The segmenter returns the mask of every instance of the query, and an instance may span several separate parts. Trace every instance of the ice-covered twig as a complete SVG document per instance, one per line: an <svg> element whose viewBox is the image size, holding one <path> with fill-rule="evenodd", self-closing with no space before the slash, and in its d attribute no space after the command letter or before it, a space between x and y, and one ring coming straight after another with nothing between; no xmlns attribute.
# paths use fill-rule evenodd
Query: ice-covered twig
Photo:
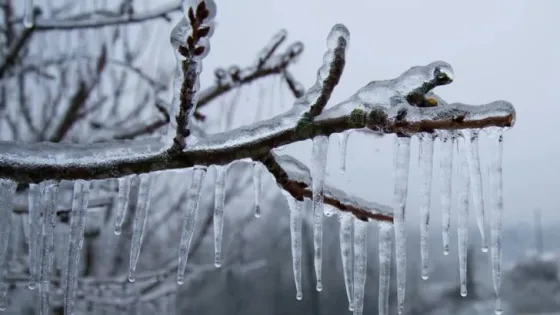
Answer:
<svg viewBox="0 0 560 315"><path fill-rule="evenodd" d="M280 186L298 200L303 200L303 198L312 198L311 183L311 175L309 169L301 162L291 156L283 155L276 155L273 153L268 153L259 159L273 175ZM332 206L342 211L351 213L362 220L366 221L369 219L380 221L387 221L392 222L392 210L390 207L361 199L354 196L350 196L338 189L325 185L324 190L324 203Z"/></svg>

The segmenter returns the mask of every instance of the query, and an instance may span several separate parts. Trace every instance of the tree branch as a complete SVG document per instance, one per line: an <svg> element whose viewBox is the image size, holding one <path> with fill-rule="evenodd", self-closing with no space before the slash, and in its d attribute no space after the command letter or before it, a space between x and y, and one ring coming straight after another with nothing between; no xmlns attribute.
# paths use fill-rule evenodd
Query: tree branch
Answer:
<svg viewBox="0 0 560 315"><path fill-rule="evenodd" d="M24 28L18 39L13 42L9 49L5 58L3 62L0 66L0 78L4 77L5 73L13 66L14 66L18 58L21 51L30 38L33 33L34 28Z"/></svg>

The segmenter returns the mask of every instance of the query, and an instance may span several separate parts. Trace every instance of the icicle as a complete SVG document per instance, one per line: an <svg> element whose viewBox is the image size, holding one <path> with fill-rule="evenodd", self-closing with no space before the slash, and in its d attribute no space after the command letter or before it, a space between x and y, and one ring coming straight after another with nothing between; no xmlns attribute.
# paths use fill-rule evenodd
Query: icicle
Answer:
<svg viewBox="0 0 560 315"><path fill-rule="evenodd" d="M353 248L354 252L354 268L353 273L354 279L353 283L354 305L354 309L353 311L354 315L361 315L363 312L364 295L367 272L367 234L368 222L367 222L354 218L354 244Z"/></svg>
<svg viewBox="0 0 560 315"><path fill-rule="evenodd" d="M152 178L151 173L144 173L139 175L139 183L137 204L133 224L133 231L131 243L128 279L131 283L135 281L135 272L140 253L144 235L144 231L146 226L150 204L150 189Z"/></svg>
<svg viewBox="0 0 560 315"><path fill-rule="evenodd" d="M17 183L6 179L0 179L0 311L6 310L7 306L7 300L8 286L4 280L7 273L7 254L11 228L12 220L13 200L17 186Z"/></svg>
<svg viewBox="0 0 560 315"><path fill-rule="evenodd" d="M43 197L44 207L44 215L42 227L42 233L43 243L41 256L41 264L39 293L40 297L40 315L46 315L50 313L50 286L51 276L54 259L54 233L56 222L56 208L58 197L59 183L51 181L43 183L45 188Z"/></svg>
<svg viewBox="0 0 560 315"><path fill-rule="evenodd" d="M33 0L25 0L24 8L23 23L24 27L28 28L32 28L34 25L34 5Z"/></svg>
<svg viewBox="0 0 560 315"><path fill-rule="evenodd" d="M349 310L354 311L353 277L354 256L353 249L353 242L354 226L353 222L354 216L350 213L340 213L340 228L339 232L341 256L342 260L343 272L347 295L349 303Z"/></svg>
<svg viewBox="0 0 560 315"><path fill-rule="evenodd" d="M227 166L216 166L216 175L214 203L214 213L213 217L214 235L214 240L215 254L214 265L218 268L222 265L222 241L223 231L224 213L225 191L225 186L227 171Z"/></svg>
<svg viewBox="0 0 560 315"><path fill-rule="evenodd" d="M259 163L260 162L254 162L253 165L253 173L252 175L254 191L254 213L255 217L259 218L261 215L261 206L260 202L261 196L261 167Z"/></svg>
<svg viewBox="0 0 560 315"><path fill-rule="evenodd" d="M28 286L30 289L34 289L37 285L40 275L40 255L42 235L41 227L43 206L41 201L42 197L42 185L34 184L30 184L28 194L28 205L29 216L28 214L30 232L29 235L29 260L30 278Z"/></svg>
<svg viewBox="0 0 560 315"><path fill-rule="evenodd" d="M118 178L118 188L117 205L117 209L115 221L115 228L114 232L116 235L120 235L122 231L122 227L126 213L128 209L129 203L129 196L131 185L131 180L137 175L133 175L129 176Z"/></svg>
<svg viewBox="0 0 560 315"><path fill-rule="evenodd" d="M390 280L391 262L392 246L392 232L393 228L392 225L386 222L378 222L379 236L379 280L378 313L380 315L388 315L389 313Z"/></svg>
<svg viewBox="0 0 560 315"><path fill-rule="evenodd" d="M492 193L491 204L492 208L491 213L491 262L492 268L493 284L496 295L496 299L495 314L502 314L502 306L500 294L501 282L501 258L502 254L501 241L502 219L503 211L503 197L502 166L503 144L503 129L497 129L497 131L493 131L492 136L496 137L496 148L493 149L493 159L491 164L490 175L491 195Z"/></svg>
<svg viewBox="0 0 560 315"><path fill-rule="evenodd" d="M466 144L461 154L462 159L459 174L459 184L458 189L459 193L458 218L458 230L457 228L458 242L459 267L460 273L460 293L464 298L467 294L467 258L468 236L469 195L470 193L470 178L467 153L468 154ZM464 139L468 143L470 139Z"/></svg>
<svg viewBox="0 0 560 315"><path fill-rule="evenodd" d="M68 249L66 273L63 274L64 292L64 306L65 314L74 314L75 308L75 300L79 267L80 258L83 242L86 216L89 199L89 194L90 182L83 180L76 180L74 183L74 189L72 199L72 207L70 227L70 241Z"/></svg>
<svg viewBox="0 0 560 315"><path fill-rule="evenodd" d="M470 172L470 188L472 196L472 200L481 237L482 249L483 252L487 252L488 249L485 237L485 220L482 178L479 153L479 130L475 129L470 130L465 132L469 172Z"/></svg>
<svg viewBox="0 0 560 315"><path fill-rule="evenodd" d="M350 133L350 131L345 131L343 132L338 134L339 136L339 140L340 160L340 169L342 174L344 174L346 170L347 149L347 145Z"/></svg>
<svg viewBox="0 0 560 315"><path fill-rule="evenodd" d="M328 147L328 137L322 135L315 137L313 140L312 157L312 165L311 169L312 185L314 224L314 247L315 251L314 258L314 262L317 282L316 287L317 291L321 291L323 287L322 284L322 247L323 209L323 193L326 171Z"/></svg>
<svg viewBox="0 0 560 315"><path fill-rule="evenodd" d="M440 170L442 181L441 201L442 221L443 251L444 255L449 255L449 240L450 218L451 205L452 197L453 157L455 137L451 133L445 132L442 136L442 158L440 166Z"/></svg>
<svg viewBox="0 0 560 315"><path fill-rule="evenodd" d="M397 283L398 315L404 314L404 306L406 275L406 241L405 218L406 201L407 197L408 182L410 158L410 137L397 137L396 141L395 172L394 203L394 219L395 241L396 265Z"/></svg>
<svg viewBox="0 0 560 315"><path fill-rule="evenodd" d="M419 137L420 147L420 153L419 155L422 184L421 188L419 205L421 218L420 249L421 247L421 279L428 280L428 256L429 226L430 216L431 194L433 162L434 142L434 137L430 134L426 134Z"/></svg>
<svg viewBox="0 0 560 315"><path fill-rule="evenodd" d="M202 183L206 173L206 168L197 166L192 169L192 175L191 186L188 192L187 208L183 225L179 251L179 262L177 279L177 283L181 285L184 283L184 273L185 271L189 253L190 245L194 231L196 220Z"/></svg>
<svg viewBox="0 0 560 315"><path fill-rule="evenodd" d="M296 300L302 300L302 267L301 263L302 259L302 211L304 201L298 201L286 191L282 190L282 192L288 203L290 214L290 224L291 246L294 278L296 289Z"/></svg>

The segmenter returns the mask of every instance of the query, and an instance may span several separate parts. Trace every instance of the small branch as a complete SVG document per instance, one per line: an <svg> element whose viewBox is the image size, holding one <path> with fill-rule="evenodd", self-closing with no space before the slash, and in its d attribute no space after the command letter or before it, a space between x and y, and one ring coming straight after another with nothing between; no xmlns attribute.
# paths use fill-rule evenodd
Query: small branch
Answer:
<svg viewBox="0 0 560 315"><path fill-rule="evenodd" d="M121 134L115 135L114 139L122 140L129 139L133 139L141 135L150 134L154 132L160 128L168 124L170 120L170 116L166 109L158 103L156 103L156 107L163 117L147 125L143 126L137 128Z"/></svg>
<svg viewBox="0 0 560 315"><path fill-rule="evenodd" d="M290 90L296 99L297 99L303 96L305 92L305 90L302 84L296 80L294 76L288 71L287 70L283 72L283 77L287 84Z"/></svg>
<svg viewBox="0 0 560 315"><path fill-rule="evenodd" d="M0 78L4 77L4 76L9 69L15 65L21 51L30 38L33 33L34 28L24 28L19 38L13 42L3 62L0 66Z"/></svg>
<svg viewBox="0 0 560 315"><path fill-rule="evenodd" d="M304 198L312 199L312 192L310 188L312 184L311 176L309 170L304 164L292 157L284 155L280 156L276 156L270 152L259 159L273 175L280 186L291 194L295 198L301 201ZM368 219L392 222L392 210L390 207L366 201L356 197L351 197L339 190L326 185L324 188L324 203L332 206L342 211L351 213L361 220L368 221Z"/></svg>

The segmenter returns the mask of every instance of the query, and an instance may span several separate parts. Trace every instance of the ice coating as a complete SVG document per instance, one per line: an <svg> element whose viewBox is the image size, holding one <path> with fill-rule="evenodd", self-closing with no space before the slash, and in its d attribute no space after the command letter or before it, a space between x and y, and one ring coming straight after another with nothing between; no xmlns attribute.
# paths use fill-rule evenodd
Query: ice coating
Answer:
<svg viewBox="0 0 560 315"><path fill-rule="evenodd" d="M8 284L4 281L7 273L7 257L8 247L10 240L10 234L12 223L12 215L13 201L17 186L17 183L13 181L4 179L0 179L0 310L4 311L7 307L7 302Z"/></svg>
<svg viewBox="0 0 560 315"><path fill-rule="evenodd" d="M74 182L74 189L72 199L72 207L70 227L69 242L66 267L66 273L64 276L64 309L66 314L74 314L75 308L75 302L80 259L83 242L86 216L88 206L90 182L82 180L78 180Z"/></svg>
<svg viewBox="0 0 560 315"><path fill-rule="evenodd" d="M349 213L340 213L340 226L339 234L340 244L340 249L342 261L343 273L347 296L349 304L349 310L354 311L354 296L353 291L354 281L353 277L354 259L353 245L354 237L354 216Z"/></svg>
<svg viewBox="0 0 560 315"><path fill-rule="evenodd" d="M311 175L312 183L312 195L313 207L314 225L313 232L315 254L314 255L314 262L317 281L317 285L316 287L318 291L322 291L322 251L323 217L323 206L324 195L323 195L326 173L327 156L329 141L327 136L318 136L313 139Z"/></svg>
<svg viewBox="0 0 560 315"><path fill-rule="evenodd" d="M442 143L441 151L442 157L440 164L440 177L442 182L441 199L442 227L443 249L444 256L449 254L449 234L451 213L453 166L453 157L455 138L450 133L446 133L440 136Z"/></svg>
<svg viewBox="0 0 560 315"><path fill-rule="evenodd" d="M396 137L395 170L394 205L394 220L395 242L396 265L397 281L398 315L404 314L404 305L406 278L406 236L405 217L406 203L408 188L409 167L410 161L410 143L411 139L408 137Z"/></svg>
<svg viewBox="0 0 560 315"><path fill-rule="evenodd" d="M34 1L32 0L24 0L24 9L23 20L23 24L25 28L32 28L34 25Z"/></svg>
<svg viewBox="0 0 560 315"><path fill-rule="evenodd" d="M285 29L281 29L279 32L274 35L266 46L259 52L255 66L257 68L262 67L265 63L271 56L278 47L283 42L284 42L287 36L287 32Z"/></svg>
<svg viewBox="0 0 560 315"><path fill-rule="evenodd" d="M126 213L129 203L129 195L131 187L131 180L137 175L130 175L132 176L127 176L119 178L118 181L117 209L116 213L115 222L115 228L114 233L117 235L121 235L122 227Z"/></svg>
<svg viewBox="0 0 560 315"><path fill-rule="evenodd" d="M29 237L29 262L30 278L28 286L30 289L34 289L39 281L40 269L40 260L41 240L42 212L43 208L42 197L42 186L35 184L30 184L28 192L29 230L30 228Z"/></svg>
<svg viewBox="0 0 560 315"><path fill-rule="evenodd" d="M341 173L345 174L346 168L347 150L347 146L350 133L350 131L345 131L339 134L339 145L340 163L340 167Z"/></svg>
<svg viewBox="0 0 560 315"><path fill-rule="evenodd" d="M386 222L378 222L379 238L379 282L378 311L379 315L389 315L390 280L392 245L392 238L393 226Z"/></svg>
<svg viewBox="0 0 560 315"><path fill-rule="evenodd" d="M136 267L139 257L144 236L144 233L148 217L150 206L150 200L152 175L149 173L139 174L139 180L138 197L133 224L133 230L131 243L128 279L131 283L135 281L135 275Z"/></svg>
<svg viewBox="0 0 560 315"><path fill-rule="evenodd" d="M303 297L302 290L302 218L303 220L302 210L304 201L298 201L286 191L282 190L282 192L288 203L290 216L290 226L291 246L292 258L293 272L296 290L296 299L300 301Z"/></svg>
<svg viewBox="0 0 560 315"><path fill-rule="evenodd" d="M468 222L469 206L470 182L471 178L470 177L467 156L468 152L465 144L463 144L460 156L461 157L459 173L458 188L458 206L457 210L458 214L457 232L458 238L459 272L460 278L460 293L464 298L467 294L467 261L468 239ZM469 139L464 139L464 141L469 141Z"/></svg>
<svg viewBox="0 0 560 315"><path fill-rule="evenodd" d="M428 258L429 236L429 227L430 215L432 178L433 164L434 144L435 136L428 134L420 136L419 140L420 146L420 152L419 156L420 162L421 177L422 183L420 189L420 199L419 203L421 222L420 244L421 252L421 279L428 280Z"/></svg>
<svg viewBox="0 0 560 315"><path fill-rule="evenodd" d="M479 130L475 129L471 129L463 132L466 142L467 157L470 176L470 187L473 205L479 230L481 235L482 251L486 253L488 249L487 247L485 235L485 214L484 205L483 186L479 150Z"/></svg>
<svg viewBox="0 0 560 315"><path fill-rule="evenodd" d="M222 250L223 228L224 217L225 195L225 189L227 170L227 166L216 166L216 174L214 202L213 224L214 230L214 246L215 252L214 264L216 267L220 267L222 263Z"/></svg>
<svg viewBox="0 0 560 315"><path fill-rule="evenodd" d="M354 267L353 274L354 278L353 283L354 305L353 315L362 315L363 311L364 298L365 294L365 287L367 272L367 240L368 222L360 220L354 217L353 219L354 223L354 244L353 248L354 252Z"/></svg>
<svg viewBox="0 0 560 315"><path fill-rule="evenodd" d="M254 200L253 204L254 212L255 217L259 218L261 215L261 170L262 170L261 166L259 162L253 162L253 171L252 175L253 187L253 194Z"/></svg>
<svg viewBox="0 0 560 315"><path fill-rule="evenodd" d="M50 288L52 271L54 260L54 233L56 222L56 206L58 199L59 183L52 181L42 183L45 188L43 197L44 209L44 213L42 233L43 242L41 256L41 266L39 292L39 313L46 315L50 313L51 304L50 299L51 290Z"/></svg>
<svg viewBox="0 0 560 315"><path fill-rule="evenodd" d="M185 218L183 224L181 238L179 246L179 255L178 259L179 263L178 267L177 282L180 285L184 283L184 275L188 258L191 243L194 232L199 203L200 193L203 181L206 174L206 167L197 166L192 169L191 185L188 192L187 207L186 205Z"/></svg>

